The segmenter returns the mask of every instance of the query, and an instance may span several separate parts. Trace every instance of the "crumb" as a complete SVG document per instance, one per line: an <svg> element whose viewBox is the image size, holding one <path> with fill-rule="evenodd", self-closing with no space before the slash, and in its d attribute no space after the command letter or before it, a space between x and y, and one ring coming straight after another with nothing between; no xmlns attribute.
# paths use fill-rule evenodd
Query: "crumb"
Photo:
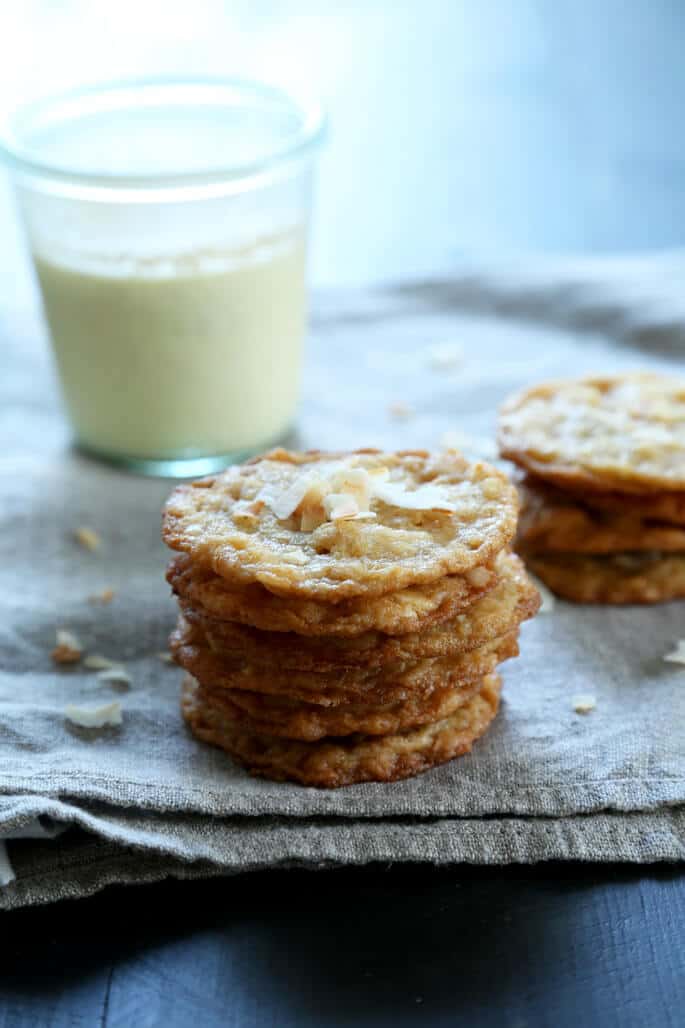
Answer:
<svg viewBox="0 0 685 1028"><path fill-rule="evenodd" d="M463 348L459 343L453 342L444 342L431 345L426 349L427 363L435 371L450 370L461 365L464 361L464 353Z"/></svg>
<svg viewBox="0 0 685 1028"><path fill-rule="evenodd" d="M161 661L166 664L174 664L175 662L174 658L171 652L168 651L165 651L157 653L157 658Z"/></svg>
<svg viewBox="0 0 685 1028"><path fill-rule="evenodd" d="M101 546L102 541L99 535L92 529L86 526L82 526L75 530L74 535L75 540L84 548L90 551L97 551Z"/></svg>
<svg viewBox="0 0 685 1028"><path fill-rule="evenodd" d="M119 662L98 654L94 654L86 657L83 662L84 667L93 670L121 669L124 666Z"/></svg>
<svg viewBox="0 0 685 1028"><path fill-rule="evenodd" d="M96 728L107 726L117 726L122 724L122 710L119 701L95 707L83 707L75 705L68 705L64 712L66 720L81 727Z"/></svg>
<svg viewBox="0 0 685 1028"><path fill-rule="evenodd" d="M671 663L684 664L685 666L685 639L677 640L676 642L674 650L663 657L664 661Z"/></svg>
<svg viewBox="0 0 685 1028"><path fill-rule="evenodd" d="M56 634L56 646L51 652L51 656L54 662L60 664L71 663L75 663L79 661L83 653L83 647L74 634L64 629L57 629Z"/></svg>
<svg viewBox="0 0 685 1028"><path fill-rule="evenodd" d="M398 420L407 420L413 417L415 412L411 406L401 401L397 401L388 405L388 415L392 418Z"/></svg>
<svg viewBox="0 0 685 1028"><path fill-rule="evenodd" d="M586 714L594 710L597 704L596 697L590 694L580 694L572 697L572 703L574 711L579 714Z"/></svg>
<svg viewBox="0 0 685 1028"><path fill-rule="evenodd" d="M101 682L119 686L125 689L131 688L132 680L130 676L124 668L114 666L98 671L96 678Z"/></svg>
<svg viewBox="0 0 685 1028"><path fill-rule="evenodd" d="M97 593L88 596L88 602L95 605L98 604L107 605L113 600L115 593L112 588L107 587Z"/></svg>

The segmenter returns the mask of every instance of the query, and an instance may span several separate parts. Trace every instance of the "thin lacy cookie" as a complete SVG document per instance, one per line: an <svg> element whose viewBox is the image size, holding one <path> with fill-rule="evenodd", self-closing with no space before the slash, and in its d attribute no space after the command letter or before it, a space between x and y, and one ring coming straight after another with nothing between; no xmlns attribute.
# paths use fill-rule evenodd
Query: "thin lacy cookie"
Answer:
<svg viewBox="0 0 685 1028"><path fill-rule="evenodd" d="M304 785L332 788L367 781L391 782L417 774L468 752L474 741L484 734L498 711L502 679L493 674L486 677L479 693L446 718L406 732L374 737L359 736L309 743L250 733L232 720L203 705L197 684L189 677L183 683L182 712L193 734L199 739L225 750L254 774L280 781L293 780Z"/></svg>
<svg viewBox="0 0 685 1028"><path fill-rule="evenodd" d="M353 596L377 596L432 582L446 575L461 575L490 561L513 537L518 509L515 489L499 471L483 463L470 464L454 450L434 457L425 452L292 453L280 449L212 477L176 487L165 507L162 536L169 547L188 554L196 566L209 568L233 587L257 584L280 596L335 602Z"/></svg>

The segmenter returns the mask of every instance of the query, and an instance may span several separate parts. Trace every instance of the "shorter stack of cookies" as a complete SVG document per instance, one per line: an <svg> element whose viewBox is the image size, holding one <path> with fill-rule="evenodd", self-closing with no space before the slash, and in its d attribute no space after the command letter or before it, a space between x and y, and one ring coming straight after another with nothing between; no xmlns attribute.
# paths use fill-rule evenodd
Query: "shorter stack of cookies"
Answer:
<svg viewBox="0 0 685 1028"><path fill-rule="evenodd" d="M518 559L507 550L517 525L516 491L501 473L486 464L471 464L453 450L432 458L425 452L292 453L278 450L212 477L176 488L166 506L162 533L169 547L182 552L172 561L167 574L182 611L170 644L176 660L188 673L183 686L182 711L195 736L222 748L255 774L329 787L370 780L391 781L417 773L468 751L497 713L500 689L497 665L518 653L518 626L536 611L540 600Z"/></svg>
<svg viewBox="0 0 685 1028"><path fill-rule="evenodd" d="M501 409L499 439L501 454L516 463L523 472L518 482L522 504L516 548L532 571L558 595L575 602L619 604L660 602L685 597L685 381L653 374L629 375L568 380L535 386L511 398Z"/></svg>

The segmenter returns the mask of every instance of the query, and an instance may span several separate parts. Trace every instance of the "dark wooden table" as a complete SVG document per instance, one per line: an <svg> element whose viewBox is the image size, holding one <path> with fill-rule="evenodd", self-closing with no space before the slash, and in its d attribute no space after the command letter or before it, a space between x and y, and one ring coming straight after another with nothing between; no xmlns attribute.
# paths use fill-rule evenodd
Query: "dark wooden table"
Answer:
<svg viewBox="0 0 685 1028"><path fill-rule="evenodd" d="M82 38L78 2L68 5L73 21L60 21L52 4L13 5L14 10L36 9L35 51L17 62L55 71L58 54L71 53L90 75L173 69L225 72L243 51L262 72L299 71L325 95L332 113L333 136L321 170L313 268L315 281L334 284L443 273L465 255L522 251L625 251L681 245L685 239L685 64L685 5L671 0L561 0L557 2L438 0L307 5L292 0L276 5L230 4L181 32L179 16L166 18L133 63L118 45L130 35L127 4L100 40ZM0 1028L190 1026L439 1026L656 1028L685 1025L685 877L680 868L552 865L528 869L410 868L256 874L231 879L112 890L86 901L4 915L0 971ZM7 203L0 196L0 303L16 307L32 300ZM151 32L142 4L137 29Z"/></svg>
<svg viewBox="0 0 685 1028"><path fill-rule="evenodd" d="M327 872L272 872L207 882L167 883L148 888L117 890L56 909L22 911L4 915L1 1028L78 1025L117 1028L233 1026L287 1028L476 1026L480 1028L662 1028L679 1028L684 1022L683 924L685 920L685 892L678 870L616 867L597 869L557 865L525 870L398 868Z"/></svg>

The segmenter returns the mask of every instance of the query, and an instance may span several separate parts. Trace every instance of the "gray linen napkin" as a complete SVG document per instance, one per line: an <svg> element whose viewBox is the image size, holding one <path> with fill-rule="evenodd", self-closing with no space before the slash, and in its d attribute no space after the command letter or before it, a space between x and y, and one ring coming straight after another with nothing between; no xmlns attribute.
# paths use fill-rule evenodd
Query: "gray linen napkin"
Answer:
<svg viewBox="0 0 685 1028"><path fill-rule="evenodd" d="M685 854L685 668L662 660L685 630L685 607L677 603L646 609L576 607L562 603L523 628L520 658L504 666L505 690L501 716L470 756L411 780L388 786L369 784L331 792L254 780L219 752L192 740L177 714L180 672L159 659L175 614L163 574L167 556L159 539L159 511L170 484L126 475L69 453L45 354L32 327L8 319L1 329L9 344L3 381L0 538L0 837L8 837L38 817L45 827L78 826L50 841L12 841L7 844L17 880L0 891L0 907L86 894L106 884L292 864L315 866L383 860L530 862L553 858L638 861L682 859ZM574 286L583 334L576 332L567 293L547 270L539 281L532 272L516 310L503 273L398 289L320 295L315 304L298 446L439 446L446 435L476 455L489 455L497 406L510 390L545 376L645 366L675 369L684 359L635 351L603 333L602 311L611 308L610 326L616 325L616 284L605 309L597 300L603 280L592 286L596 322L590 323L582 286ZM91 652L125 662L134 684L121 695L79 666L57 670L49 659L56 628L69 628ZM113 698L124 705L123 726L99 731L80 730L64 722L66 704L107 702ZM85 552L73 539L74 530L87 524L104 539L100 552ZM574 712L572 697L580 692L596 696L596 709L584 716ZM95 606L86 598L107 586L116 592L111 605ZM565 297L558 328L550 327L554 295ZM410 407L412 416L397 421L388 409L398 402ZM510 314L492 314L496 296L506 296Z"/></svg>

